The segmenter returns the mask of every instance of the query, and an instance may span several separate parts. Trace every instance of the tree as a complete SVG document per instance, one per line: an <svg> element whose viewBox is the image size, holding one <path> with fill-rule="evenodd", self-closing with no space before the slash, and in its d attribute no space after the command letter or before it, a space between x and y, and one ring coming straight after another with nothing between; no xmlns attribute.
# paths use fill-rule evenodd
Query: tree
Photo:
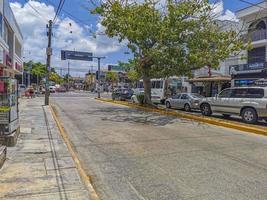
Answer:
<svg viewBox="0 0 267 200"><path fill-rule="evenodd" d="M134 83L140 80L141 78L140 74L135 70L135 65L134 60L132 60L130 59L127 63L123 62L119 62L119 66L123 68L124 68L125 72L126 70L127 76L132 83Z"/></svg>
<svg viewBox="0 0 267 200"><path fill-rule="evenodd" d="M55 82L57 84L62 84L64 81L64 79L56 73L54 72L50 72L49 76L49 80Z"/></svg>
<svg viewBox="0 0 267 200"><path fill-rule="evenodd" d="M126 41L134 57L134 70L142 77L144 85L145 97L144 102L151 105L151 78L186 75L191 74L192 70L198 69L206 65L216 68L221 60L223 60L232 54L237 52L246 47L239 38L237 32L233 30L221 30L218 21L212 14L212 7L208 0L167 0L163 7L159 7L158 0L145 0L141 3L137 1L119 0L110 0L103 3L92 12L101 15L101 24L106 28L105 33L110 37L116 37L120 42Z"/></svg>
<svg viewBox="0 0 267 200"><path fill-rule="evenodd" d="M113 89L113 85L115 81L116 83L119 79L118 74L116 72L112 72L110 71L106 73L106 78L105 76L106 81L110 82L112 87L112 91Z"/></svg>
<svg viewBox="0 0 267 200"><path fill-rule="evenodd" d="M36 63L32 61L29 61L24 63L24 70L30 72L31 75L37 79L35 79L37 84L38 85L41 79L45 77L46 71L46 65L43 64L39 62Z"/></svg>

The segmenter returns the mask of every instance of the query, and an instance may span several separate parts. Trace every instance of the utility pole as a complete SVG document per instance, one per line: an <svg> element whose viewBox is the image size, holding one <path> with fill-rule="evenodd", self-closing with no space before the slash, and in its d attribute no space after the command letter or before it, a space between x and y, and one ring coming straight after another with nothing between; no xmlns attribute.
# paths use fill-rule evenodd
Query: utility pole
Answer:
<svg viewBox="0 0 267 200"><path fill-rule="evenodd" d="M97 58L98 62L98 78L97 82L98 82L97 90L98 94L98 98L100 98L100 79L101 81L100 75L101 77L100 68L100 59L102 58L99 57Z"/></svg>
<svg viewBox="0 0 267 200"><path fill-rule="evenodd" d="M69 92L70 84L69 80L70 74L70 62L68 60L68 73L67 78L68 90Z"/></svg>
<svg viewBox="0 0 267 200"><path fill-rule="evenodd" d="M29 70L27 74L28 74L27 79L27 83L28 87L32 84L30 83L31 79L31 74L30 73L32 69L32 63L30 63L29 68Z"/></svg>
<svg viewBox="0 0 267 200"><path fill-rule="evenodd" d="M49 94L50 96L49 87L49 76L51 61L52 50L51 46L52 32L52 22L53 24L52 20L49 20L49 24L47 26L48 30L47 34L48 38L48 45L46 53L47 53L47 57L46 70L46 82L45 99L45 105L49 105Z"/></svg>

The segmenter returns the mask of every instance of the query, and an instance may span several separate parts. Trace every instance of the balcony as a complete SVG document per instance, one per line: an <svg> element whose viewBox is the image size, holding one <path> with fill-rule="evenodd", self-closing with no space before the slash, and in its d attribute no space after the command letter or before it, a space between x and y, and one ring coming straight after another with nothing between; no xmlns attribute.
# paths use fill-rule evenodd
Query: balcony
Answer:
<svg viewBox="0 0 267 200"><path fill-rule="evenodd" d="M251 41L253 42L267 39L267 31L266 29L263 29L259 30L249 31L249 33L245 34L243 37L243 38L245 42Z"/></svg>
<svg viewBox="0 0 267 200"><path fill-rule="evenodd" d="M267 64L267 62L259 62L257 63L245 64L233 65L229 66L229 70L230 74L234 74L249 73L256 73L260 72L264 69Z"/></svg>

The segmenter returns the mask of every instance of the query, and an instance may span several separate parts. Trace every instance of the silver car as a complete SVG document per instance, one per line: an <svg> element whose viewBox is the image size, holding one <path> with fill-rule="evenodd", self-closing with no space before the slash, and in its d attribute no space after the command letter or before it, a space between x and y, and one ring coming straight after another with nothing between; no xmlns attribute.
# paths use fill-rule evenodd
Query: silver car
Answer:
<svg viewBox="0 0 267 200"><path fill-rule="evenodd" d="M190 109L200 109L200 105L199 107L202 98L204 98L204 97L198 94L190 93L180 93L167 99L165 102L166 107L169 108L174 108L183 109L188 112L192 110Z"/></svg>
<svg viewBox="0 0 267 200"><path fill-rule="evenodd" d="M267 119L267 87L237 87L235 88L230 88L223 90L220 94L213 97L203 99L200 105L201 111L203 115L210 116L214 112L221 113L225 117L229 117L232 115L237 115L241 116L244 122L249 123L255 123L259 119Z"/></svg>

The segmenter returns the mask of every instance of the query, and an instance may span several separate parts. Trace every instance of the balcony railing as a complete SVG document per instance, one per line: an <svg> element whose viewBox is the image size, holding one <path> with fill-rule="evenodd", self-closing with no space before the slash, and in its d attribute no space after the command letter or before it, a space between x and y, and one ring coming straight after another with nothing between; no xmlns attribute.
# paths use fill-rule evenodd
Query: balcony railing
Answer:
<svg viewBox="0 0 267 200"><path fill-rule="evenodd" d="M245 42L252 41L252 42L257 41L258 41L262 40L267 39L267 30L263 29L261 30L248 31L250 32L246 34L243 37Z"/></svg>
<svg viewBox="0 0 267 200"><path fill-rule="evenodd" d="M229 70L230 74L238 73L239 72L253 71L257 70L256 71L264 69L267 65L267 62L258 62L258 63L242 64L237 65L233 65L229 66Z"/></svg>

